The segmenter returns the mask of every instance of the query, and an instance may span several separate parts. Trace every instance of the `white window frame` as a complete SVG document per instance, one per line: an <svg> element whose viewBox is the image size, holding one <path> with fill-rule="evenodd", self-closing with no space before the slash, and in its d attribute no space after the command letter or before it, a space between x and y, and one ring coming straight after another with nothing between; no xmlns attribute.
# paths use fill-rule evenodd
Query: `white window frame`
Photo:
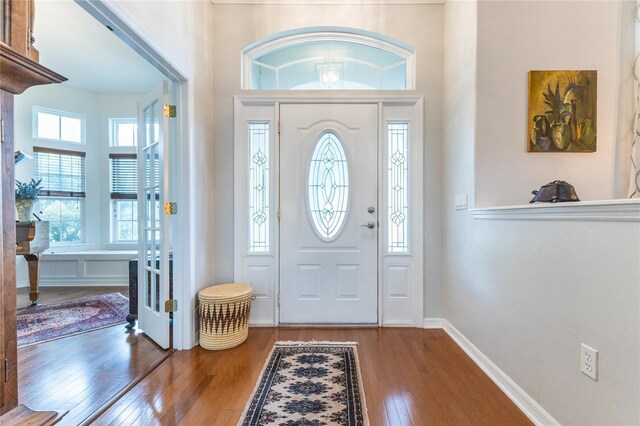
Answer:
<svg viewBox="0 0 640 426"><path fill-rule="evenodd" d="M253 223L253 218L249 216L248 233L248 252L254 254L262 253L263 254L271 254L272 247L270 236L272 231L271 218L271 205L273 189L272 177L273 171L273 162L272 147L273 143L272 132L272 124L270 121L258 120L252 120L247 122L247 140L248 144L247 151L248 168L251 169L251 155L254 150L251 129L254 124L266 126L266 131L265 152L264 153L266 161L265 171L266 179L264 191L266 199L266 207L265 211L266 219L264 223L266 240L261 243L265 246L260 246L260 236L253 233L255 230ZM254 190L251 186L251 182L249 182L248 191L251 196L255 196ZM257 207L249 202L249 212Z"/></svg>
<svg viewBox="0 0 640 426"><path fill-rule="evenodd" d="M36 214L40 214L41 209L40 200L53 200L70 201L74 201L78 202L79 206L79 216L81 239L74 241L56 241L50 240L50 247L71 246L76 247L80 245L84 245L86 242L85 209L85 203L86 197L67 197L45 196L40 197L37 205L38 211Z"/></svg>
<svg viewBox="0 0 640 426"><path fill-rule="evenodd" d="M118 201L133 201L133 199L121 198L111 199L111 177L112 179L110 156L112 154L137 154L137 146L116 146L110 145L108 151L107 155L108 167L107 181L108 191L104 196L107 200L109 220L109 243L120 248L127 246L137 247L138 241L138 236L136 235L134 240L120 240L117 236L116 219L117 209L116 211ZM131 120L137 124L137 119L117 119L109 118L110 138L110 144L112 140L111 138L113 120Z"/></svg>
<svg viewBox="0 0 640 426"><path fill-rule="evenodd" d="M384 136L385 145L383 148L385 155L384 159L385 185L384 189L385 193L384 199L385 209L384 213L387 224L387 231L384 236L385 246L385 254L398 255L410 255L412 238L411 227L411 218L413 210L411 188L412 188L411 175L412 172L411 167L411 124L409 120L405 119L403 120L388 120L383 123L385 135ZM391 193L392 178L389 172L389 163L393 153L389 152L391 145L389 140L390 126L399 124L406 126L406 151L402 153L405 157L406 169L403 173L403 179L406 179L403 197L405 201L406 208L405 212L406 216L403 225L405 231L404 244L400 247L393 239L391 230L392 226L389 222L391 222L390 210L392 203L390 199Z"/></svg>
<svg viewBox="0 0 640 426"><path fill-rule="evenodd" d="M69 112L60 110L42 107L33 105L32 110L32 137L37 140L62 142L77 145L86 144L86 116L82 114ZM40 112L52 115L56 115L60 118L62 117L82 120L81 121L81 140L80 142L63 139L60 137L56 139L39 137L38 132L38 114ZM59 132L61 135L61 127Z"/></svg>
<svg viewBox="0 0 640 426"><path fill-rule="evenodd" d="M136 130L137 128L137 120L134 116L134 118L109 118L109 146L114 148L118 147L125 148L135 148L138 142L137 139L137 130L134 132L135 138L135 142L133 146L120 145L116 143L118 138L118 132L116 131L117 127L121 124L132 124L136 125Z"/></svg>
<svg viewBox="0 0 640 426"><path fill-rule="evenodd" d="M396 55L406 60L405 90L415 90L416 79L415 74L416 69L415 48L392 38L376 33L351 28L337 27L308 27L274 34L249 45L242 50L241 63L242 76L241 81L241 90L252 90L252 66L255 59L274 51L294 45L304 43L333 41L338 42L358 44L376 48Z"/></svg>
<svg viewBox="0 0 640 426"><path fill-rule="evenodd" d="M135 201L137 204L138 200L136 199L110 199L111 219L110 224L111 244L115 244L119 245L124 244L138 244L138 232L134 233L134 239L128 240L123 240L118 237L117 232L117 222L119 221L117 217L117 204L120 202L131 202ZM137 222L136 218L138 213L137 206L134 210L134 220L131 222Z"/></svg>
<svg viewBox="0 0 640 426"><path fill-rule="evenodd" d="M72 245L75 246L85 244L86 240L85 203L87 191L86 156L86 152L82 151L60 150L56 148L51 148L40 146L33 146L34 156L34 161L37 161L37 157L40 152L69 157L82 157L84 165L84 170L82 175L83 179L83 186L85 196L60 196L59 194L49 195L40 195L37 207L39 214L42 209L41 200L48 200L73 201L77 202L79 207L78 220L80 224L80 229L81 239L73 241L49 241L52 247ZM58 189L44 188L44 191L49 191L67 193L76 191L67 191ZM38 166L34 165L34 174ZM48 220L48 218L41 216L43 219ZM73 144L78 145L78 143Z"/></svg>

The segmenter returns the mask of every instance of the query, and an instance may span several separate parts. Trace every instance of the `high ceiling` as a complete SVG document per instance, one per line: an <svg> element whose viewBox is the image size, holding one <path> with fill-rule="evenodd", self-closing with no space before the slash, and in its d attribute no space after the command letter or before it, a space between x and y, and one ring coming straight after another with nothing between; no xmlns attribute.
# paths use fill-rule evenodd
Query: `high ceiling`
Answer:
<svg viewBox="0 0 640 426"><path fill-rule="evenodd" d="M162 74L74 2L70 0L36 0L36 13L34 26L35 46L40 51L40 63L70 79L64 85L100 93L146 93L163 78Z"/></svg>

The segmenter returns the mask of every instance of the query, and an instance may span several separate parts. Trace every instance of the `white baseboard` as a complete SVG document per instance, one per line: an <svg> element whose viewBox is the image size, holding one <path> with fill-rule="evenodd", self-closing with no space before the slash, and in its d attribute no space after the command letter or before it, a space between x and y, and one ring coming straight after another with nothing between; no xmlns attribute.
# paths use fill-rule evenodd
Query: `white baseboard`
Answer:
<svg viewBox="0 0 640 426"><path fill-rule="evenodd" d="M128 287L129 283L128 278L119 279L115 278L105 278L79 279L75 278L57 279L55 280L40 277L39 287L113 287Z"/></svg>
<svg viewBox="0 0 640 426"><path fill-rule="evenodd" d="M92 280L79 280L75 279L71 280L55 281L51 281L41 278L39 284L39 288L46 287L128 287L129 285L128 279L126 280ZM31 286L28 280L23 280L16 283L16 288L23 288Z"/></svg>
<svg viewBox="0 0 640 426"><path fill-rule="evenodd" d="M444 321L446 321L442 318L424 318L423 328L428 329L443 329L444 327Z"/></svg>
<svg viewBox="0 0 640 426"><path fill-rule="evenodd" d="M415 327L417 326L415 322L411 321L391 320L393 321L383 321L381 325L383 327Z"/></svg>
<svg viewBox="0 0 640 426"><path fill-rule="evenodd" d="M505 373L485 355L470 341L458 330L444 318L424 318L424 328L442 328L485 373L523 412L535 425L560 425L560 423L556 420L536 401L521 388Z"/></svg>
<svg viewBox="0 0 640 426"><path fill-rule="evenodd" d="M250 320L249 322L249 326L252 327L276 327L275 322L271 321L258 320L254 321Z"/></svg>

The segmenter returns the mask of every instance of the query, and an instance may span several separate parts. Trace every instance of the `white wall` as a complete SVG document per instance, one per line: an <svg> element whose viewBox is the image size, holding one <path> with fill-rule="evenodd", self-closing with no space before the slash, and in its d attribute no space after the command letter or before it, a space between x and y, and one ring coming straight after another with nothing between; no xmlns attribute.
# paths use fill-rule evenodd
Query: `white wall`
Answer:
<svg viewBox="0 0 640 426"><path fill-rule="evenodd" d="M618 124L620 109L632 114L633 92L632 86L633 42L634 3L629 1L481 1L478 8L477 117L476 183L476 207L526 204L531 198L531 191L557 178L573 183L582 201L617 198L626 191L627 181L616 176L616 170L628 171L628 165L616 156L620 138ZM545 69L598 70L597 117L597 151L593 153L527 153L528 129L527 125L528 71Z"/></svg>
<svg viewBox="0 0 640 426"><path fill-rule="evenodd" d="M475 157L477 80L476 76L477 48L477 2L473 1L449 1L445 7L444 57L443 134L443 183L444 189L442 206L445 231L454 216L454 194L468 194L468 205L472 207L475 203L473 190L475 169ZM449 252L451 246L448 233L444 235L445 253ZM450 259L443 259L446 263Z"/></svg>
<svg viewBox="0 0 640 426"><path fill-rule="evenodd" d="M215 113L213 124L215 142L214 149L214 215L216 224L214 281L219 283L233 280L233 209L233 143L233 96L240 94L240 52L243 47L272 34L297 28L316 26L332 26L351 27L383 34L416 47L417 71L416 93L425 97L424 133L425 137L424 164L425 182L425 310L431 316L440 316L441 298L441 212L440 208L441 182L442 55L443 5L240 5L218 4L214 6L213 35L213 51L216 61L213 95Z"/></svg>
<svg viewBox="0 0 640 426"><path fill-rule="evenodd" d="M617 116L606 108L614 106L613 95L602 91L617 90L612 65L615 34L620 32L617 22L618 5L612 2L490 2L446 1L445 10L444 216L445 220L444 317L562 424L638 424L640 420L640 335L640 227L639 223L575 221L519 221L474 219L469 211L453 211L454 194L469 192L472 207L474 184L477 192L475 204L517 203L521 193L526 198L530 186L556 178L548 172L578 173L566 179L576 184L582 197L610 198L612 189L614 124ZM581 64L573 53L568 67L603 69L599 75L600 121L598 154L573 154L536 154L533 159L526 158L526 70L564 67L564 63L545 54L551 41L542 31L563 39L584 22L607 26L591 28L586 37L598 46L583 53ZM599 350L599 378L596 383L579 371L579 344L583 342ZM501 122L506 130L498 134L490 129ZM488 65L495 60L492 69L500 78L491 75ZM499 146L507 152L497 152Z"/></svg>

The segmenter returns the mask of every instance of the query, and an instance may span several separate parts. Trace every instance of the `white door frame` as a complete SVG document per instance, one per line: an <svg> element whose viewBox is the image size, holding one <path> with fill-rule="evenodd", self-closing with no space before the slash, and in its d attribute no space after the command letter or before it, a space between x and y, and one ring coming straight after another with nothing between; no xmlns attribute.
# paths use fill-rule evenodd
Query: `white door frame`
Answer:
<svg viewBox="0 0 640 426"><path fill-rule="evenodd" d="M73 0L81 7L102 24L111 28L113 33L159 70L163 75L173 83L172 95L177 107L179 120L170 139L175 142L170 154L174 162L171 166L173 179L170 183L171 188L190 188L195 178L191 165L194 161L193 130L194 124L192 111L196 110L191 93L194 91L192 77L164 53L164 48L146 32L144 28L124 9L117 2L109 0ZM171 220L172 247L174 252L173 265L174 284L173 296L179 303L179 308L173 318L173 349L188 349L194 346L196 341L195 316L193 310L189 308L194 305L197 292L195 285L195 257L190 254L195 252L195 239L196 233L194 216L195 210L193 197L186 191L173 191L173 201L178 203L179 220Z"/></svg>
<svg viewBox="0 0 640 426"><path fill-rule="evenodd" d="M234 277L235 282L248 282L253 285L256 298L252 307L251 325L256 326L276 326L280 325L279 310L279 223L276 219L279 202L279 138L277 130L279 119L279 105L284 104L378 104L378 124L378 203L380 224L378 243L378 326L396 326L423 327L424 286L423 272L423 186L423 97L404 94L363 94L351 92L323 92L321 97L317 91L302 91L277 95L244 95L234 97ZM385 123L390 120L403 120L411 123L410 138L411 162L409 179L411 183L410 198L411 205L410 222L412 239L409 254L388 254L385 247L387 229L383 221L385 202L383 142L386 138ZM271 235L272 250L266 254L248 254L248 221L243 219L248 207L247 196L247 158L248 134L246 126L247 121L267 121L271 123L270 133L273 181Z"/></svg>

